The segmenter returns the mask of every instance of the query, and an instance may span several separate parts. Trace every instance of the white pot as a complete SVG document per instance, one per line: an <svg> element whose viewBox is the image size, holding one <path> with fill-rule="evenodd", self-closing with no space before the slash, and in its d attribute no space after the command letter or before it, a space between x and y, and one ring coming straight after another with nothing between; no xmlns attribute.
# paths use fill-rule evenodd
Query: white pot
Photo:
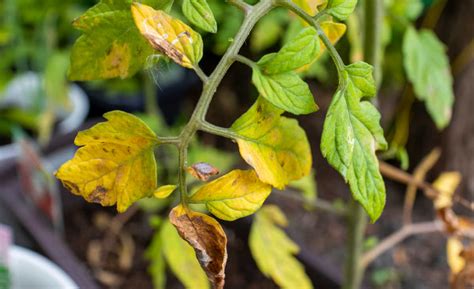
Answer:
<svg viewBox="0 0 474 289"><path fill-rule="evenodd" d="M11 281L11 289L80 289L63 270L53 263L44 257L30 250L13 245L9 251L9 266Z"/></svg>

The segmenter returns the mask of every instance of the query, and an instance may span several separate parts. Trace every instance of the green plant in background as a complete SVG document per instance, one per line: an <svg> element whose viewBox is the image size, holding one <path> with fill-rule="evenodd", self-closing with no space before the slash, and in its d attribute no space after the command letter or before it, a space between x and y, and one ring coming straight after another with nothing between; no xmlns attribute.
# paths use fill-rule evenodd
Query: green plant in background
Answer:
<svg viewBox="0 0 474 289"><path fill-rule="evenodd" d="M0 134L9 136L14 125L18 124L27 129L38 133L40 142L44 144L48 142L57 116L56 111L60 109L68 111L72 109L68 94L68 84L65 73L69 64L68 44L73 40L74 34L69 24L71 18L77 16L81 9L74 1L61 1L51 0L42 2L26 0L16 1L7 0L0 3L0 14L2 18L0 22L0 69L2 73L0 77L0 97L8 84L12 84L14 74L19 78L33 75L38 76L39 91L28 91L28 86L32 86L31 78L22 85L24 89L19 97L24 101L19 105L2 106L0 114Z"/></svg>
<svg viewBox="0 0 474 289"><path fill-rule="evenodd" d="M250 248L260 270L283 288L313 288L302 266L294 257L299 248L281 229L287 225L287 219L276 206L261 206L274 188L283 189L295 181L301 182L311 174L312 160L308 138L296 120L283 114L287 112L295 115L310 114L319 109L303 76L310 75L326 50L333 62L338 76L338 85L326 117L320 146L323 155L348 183L354 200L348 208L349 222L349 244L347 256L345 288L359 288L364 269L360 262L367 214L374 223L379 218L385 205L385 187L375 151L387 148L377 108L373 103L382 74L381 64L383 47L380 28L383 18L379 12L384 10L382 1L364 1L364 22L352 17L353 28L365 23L363 44L355 31L351 33L354 63L346 65L334 45L346 31L345 22L358 4L356 0L262 0L249 3L241 0L216 1L186 0L176 5L192 26L215 35L214 50L223 54L221 60L209 76L199 66L204 50L202 36L184 21L170 14L173 0L147 0L140 3L121 0L102 0L72 23L82 33L72 49L69 76L75 80L86 80L131 77L143 68L149 57L158 54L196 72L203 84L202 94L187 124L174 136L162 136L168 131L157 128L158 135L139 118L129 113L114 111L105 114L106 121L78 134L74 142L79 148L73 159L67 162L55 174L71 192L93 202L106 206L116 205L119 212L123 212L138 200L143 208L153 209L148 204L160 200L155 209L173 203L174 190L179 191L179 203L171 210L168 221L156 217L152 222L157 231L147 254L152 261L151 270L156 288L163 288L165 283L164 267L168 265L187 288L224 288L227 257L225 232L215 218L203 213L207 211L220 220L232 221L256 213L250 235ZM430 112L440 127L449 121L451 100L444 101L444 96L453 96L448 83L433 95L433 85L426 76L424 66L443 51L430 33L407 28L403 52L409 55L405 67L419 97L426 100ZM219 127L206 121L206 115L218 86L232 64L237 61L247 65L252 71L252 82L260 95L253 106L228 128ZM202 148L195 139L198 130L236 141L241 157L252 169L226 171L224 175L207 181L221 169L215 161L203 160ZM155 157L155 148L176 148L164 150L166 156L176 156L177 179L167 178L162 184L156 171L165 172ZM250 37L253 51L262 51L277 44L280 38L285 39L279 50L254 61L240 54L241 48ZM443 77L446 60L436 61L436 80ZM411 55L426 45L434 47L432 54ZM190 183L188 173L198 179ZM198 261L193 259L193 248Z"/></svg>

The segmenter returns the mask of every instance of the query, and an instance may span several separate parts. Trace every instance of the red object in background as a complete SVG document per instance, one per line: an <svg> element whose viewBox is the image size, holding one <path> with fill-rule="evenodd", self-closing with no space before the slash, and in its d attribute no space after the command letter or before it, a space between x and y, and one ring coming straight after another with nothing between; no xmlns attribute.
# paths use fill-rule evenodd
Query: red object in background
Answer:
<svg viewBox="0 0 474 289"><path fill-rule="evenodd" d="M29 201L43 213L46 215L53 225L56 231L60 232L63 230L62 207L57 184L49 170L47 170L45 165L41 158L38 150L33 142L24 137L20 137L18 141L20 152L18 160L18 169L20 181L24 195Z"/></svg>

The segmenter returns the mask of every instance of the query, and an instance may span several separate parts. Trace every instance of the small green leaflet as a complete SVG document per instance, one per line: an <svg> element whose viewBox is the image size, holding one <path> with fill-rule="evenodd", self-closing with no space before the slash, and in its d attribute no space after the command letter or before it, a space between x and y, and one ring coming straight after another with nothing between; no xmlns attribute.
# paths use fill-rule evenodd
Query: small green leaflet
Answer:
<svg viewBox="0 0 474 289"><path fill-rule="evenodd" d="M182 12L191 23L205 31L215 33L217 32L217 24L214 16L212 11L209 6L206 0L184 0L182 6Z"/></svg>
<svg viewBox="0 0 474 289"><path fill-rule="evenodd" d="M74 44L71 54L71 65L68 75L71 80L80 80L84 81L88 80L105 79L118 77L123 78L132 76L142 68L148 56L154 53L153 49L149 45L145 39L141 36L134 24L130 10L130 2L121 0L102 0L83 14L83 15L73 21L73 26L83 32ZM168 9L173 1L167 0L148 0L142 2L158 9Z"/></svg>
<svg viewBox="0 0 474 289"><path fill-rule="evenodd" d="M454 100L453 85L453 80L450 71L449 61L445 52L445 48L433 32L426 30L418 32L411 26L405 33L403 44L404 67L408 78L413 84L415 93L419 100L424 101L427 109L439 130L449 125L452 114L452 108Z"/></svg>
<svg viewBox="0 0 474 289"><path fill-rule="evenodd" d="M386 149L387 144L384 138L383 131L379 123L380 115L376 108L368 101L361 100L365 97L373 97L376 91L372 74L372 68L368 63L359 62L347 66L343 72L343 82L333 98L324 125L321 143L322 154L335 169L344 177L345 181L349 183L353 196L364 208L373 221L377 220L383 210L385 203L385 187L383 179L379 171L378 160L375 153L376 149Z"/></svg>
<svg viewBox="0 0 474 289"><path fill-rule="evenodd" d="M291 71L289 72L279 74L267 75L262 72L259 67L253 67L253 73L252 80L258 91L264 98L277 107L297 115L302 114L310 114L318 109L307 83L302 80L296 73Z"/></svg>
<svg viewBox="0 0 474 289"><path fill-rule="evenodd" d="M303 29L285 45L281 49L278 53L274 54L270 57L269 56L265 57L258 63L266 75L277 74L294 70L304 66L313 62L318 55L320 50L320 43L317 31L312 27L308 27Z"/></svg>
<svg viewBox="0 0 474 289"><path fill-rule="evenodd" d="M340 20L344 20L354 11L355 7L357 4L357 0L329 0L327 5L326 12Z"/></svg>
<svg viewBox="0 0 474 289"><path fill-rule="evenodd" d="M313 288L311 282L305 272L303 265L293 256L299 252L299 247L290 239L280 227L286 227L288 222L285 216L276 205L268 205L263 207L256 215L253 222L249 238L249 244L252 255L262 273L266 276L271 277L276 284L281 288L288 289L288 288L309 289Z"/></svg>

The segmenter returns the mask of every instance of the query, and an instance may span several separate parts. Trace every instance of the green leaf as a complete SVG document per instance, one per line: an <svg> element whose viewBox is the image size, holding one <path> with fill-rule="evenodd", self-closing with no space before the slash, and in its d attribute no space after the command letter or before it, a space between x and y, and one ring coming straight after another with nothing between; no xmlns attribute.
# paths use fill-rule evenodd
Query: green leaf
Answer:
<svg viewBox="0 0 474 289"><path fill-rule="evenodd" d="M252 52L257 53L269 48L277 44L280 37L283 34L285 25L288 21L288 15L287 11L283 10L272 10L256 24L255 28L252 31L250 42L250 48Z"/></svg>
<svg viewBox="0 0 474 289"><path fill-rule="evenodd" d="M208 32L217 33L217 24L214 16L212 11L209 6L206 0L184 0L182 5L182 9L183 13L190 22L200 28Z"/></svg>
<svg viewBox="0 0 474 289"><path fill-rule="evenodd" d="M61 166L55 175L73 194L83 196L87 201L99 203L103 206L111 206L117 203L117 210L122 213L132 204L138 200L152 194L157 185L156 163L153 149L158 143L155 133L143 122L133 115L120 111L114 111L104 114L107 122L100 123L87 130L78 133L75 140L75 145L80 146L73 158Z"/></svg>
<svg viewBox="0 0 474 289"><path fill-rule="evenodd" d="M71 80L79 80L83 81L88 80L105 79L118 77L123 78L132 76L142 68L148 56L154 53L153 50L147 42L140 34L134 24L130 10L130 2L121 0L103 0L91 8L73 22L73 26L83 32L74 44L71 54L71 64L68 75ZM172 1L154 0L143 1L156 8L161 9L168 7Z"/></svg>
<svg viewBox="0 0 474 289"><path fill-rule="evenodd" d="M324 125L321 143L322 154L328 161L344 178L349 184L354 198L360 202L373 221L379 217L385 205L385 186L379 170L377 157L375 153L376 149L386 149L387 145L383 135L383 131L379 123L380 115L376 108L368 101L362 100L363 97L373 97L376 91L372 74L372 67L368 64L360 62L346 66L343 75L343 84L336 93L329 108Z"/></svg>
<svg viewBox="0 0 474 289"><path fill-rule="evenodd" d="M310 206L311 207L313 202L314 203L317 199L317 185L315 177L315 170L312 170L311 173L304 177L298 180L291 182L289 186L290 186L297 189L301 191L303 197L306 202L306 204Z"/></svg>
<svg viewBox="0 0 474 289"><path fill-rule="evenodd" d="M151 263L148 267L148 271L152 278L153 285L154 289L166 289L166 266L164 257L163 252L163 244L160 230L159 232L157 230L153 236L152 240L145 253L145 258Z"/></svg>
<svg viewBox="0 0 474 289"><path fill-rule="evenodd" d="M180 237L175 227L167 220L163 225L160 234L162 242L163 253L167 263L172 272L176 276L186 289L209 289L210 285L207 277L196 258L194 249L185 241Z"/></svg>
<svg viewBox="0 0 474 289"><path fill-rule="evenodd" d="M263 97L274 105L284 110L297 115L302 114L310 114L318 109L308 85L294 72L288 72L279 74L267 75L262 72L259 67L255 66L253 69L253 73L252 80L258 91Z"/></svg>
<svg viewBox="0 0 474 289"><path fill-rule="evenodd" d="M340 20L345 20L354 10L357 4L357 0L329 0L327 5L326 12Z"/></svg>
<svg viewBox="0 0 474 289"><path fill-rule="evenodd" d="M305 133L296 120L287 118L281 116L282 111L260 97L254 105L232 125L231 130L242 136L237 141L241 155L247 163L255 169L260 180L282 190L291 181L300 179L310 173L312 162L310 147Z"/></svg>
<svg viewBox="0 0 474 289"><path fill-rule="evenodd" d="M312 27L305 28L293 38L285 45L282 48L278 53L272 55L271 59L264 59L265 61L260 61L259 64L265 74L277 74L294 70L311 63L319 54L320 47L320 43L317 31Z"/></svg>
<svg viewBox="0 0 474 289"><path fill-rule="evenodd" d="M453 85L453 80L450 70L449 61L443 45L433 32L426 30L418 32L410 26L405 33L403 44L404 65L408 78L413 84L415 93L419 100L424 101L428 111L438 128L441 129L445 127L449 124L452 114L452 108L454 100Z"/></svg>
<svg viewBox="0 0 474 289"><path fill-rule="evenodd" d="M204 203L209 211L217 217L223 220L232 221L252 214L259 209L271 192L271 186L260 181L254 170L245 171L241 170L235 170L203 186L189 198L189 203Z"/></svg>
<svg viewBox="0 0 474 289"><path fill-rule="evenodd" d="M266 276L271 277L276 284L282 288L287 288L309 289L313 288L310 280L306 274L303 265L293 256L298 253L299 248L285 233L280 227L286 227L288 222L286 218L277 206L270 205L265 206L257 213L251 228L249 239L249 244L252 255L262 273Z"/></svg>

